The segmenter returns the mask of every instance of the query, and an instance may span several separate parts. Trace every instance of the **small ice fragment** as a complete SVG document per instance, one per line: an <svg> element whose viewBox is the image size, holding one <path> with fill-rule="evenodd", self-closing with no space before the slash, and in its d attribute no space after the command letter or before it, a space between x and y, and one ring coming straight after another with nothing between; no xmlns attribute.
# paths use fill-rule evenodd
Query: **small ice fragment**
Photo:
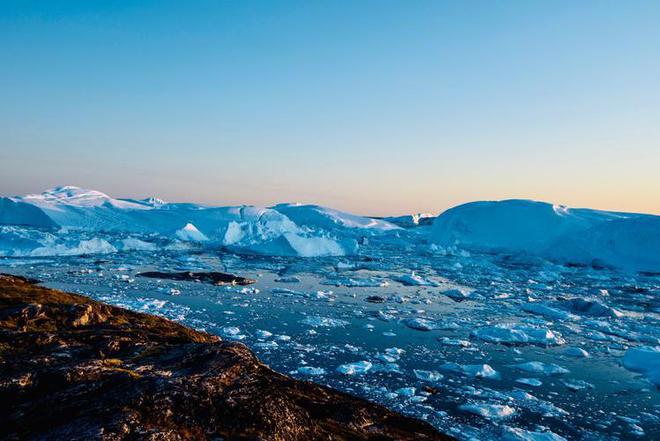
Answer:
<svg viewBox="0 0 660 441"><path fill-rule="evenodd" d="M594 388L594 385L585 381L581 380L562 380L562 382L568 389L573 391L577 391L585 389L590 389Z"/></svg>
<svg viewBox="0 0 660 441"><path fill-rule="evenodd" d="M420 370L413 370L416 377L420 380L429 382L434 383L441 380L445 377L436 371Z"/></svg>
<svg viewBox="0 0 660 441"><path fill-rule="evenodd" d="M430 331L436 329L436 324L432 321L427 319L421 318L414 318L406 321L405 324L410 328L418 330L426 331Z"/></svg>
<svg viewBox="0 0 660 441"><path fill-rule="evenodd" d="M302 366L297 368L297 373L304 375L313 376L317 376L324 375L326 374L326 370L322 368L318 367L304 366Z"/></svg>
<svg viewBox="0 0 660 441"><path fill-rule="evenodd" d="M567 439L550 431L546 431L542 432L538 431L529 431L519 428L515 428L507 426L503 426L502 431L502 441L567 441Z"/></svg>
<svg viewBox="0 0 660 441"><path fill-rule="evenodd" d="M259 339L266 339L272 336L273 335L271 332L264 330L258 330L255 332L255 336Z"/></svg>
<svg viewBox="0 0 660 441"><path fill-rule="evenodd" d="M403 387L396 390L396 393L401 396L406 397L411 397L415 395L416 389L415 387Z"/></svg>
<svg viewBox="0 0 660 441"><path fill-rule="evenodd" d="M542 375L559 375L569 373L570 371L556 364L540 362L536 361L522 363L511 366L517 369L522 371L529 372Z"/></svg>
<svg viewBox="0 0 660 441"><path fill-rule="evenodd" d="M563 352L563 354L568 356L580 358L585 358L590 357L590 354L585 350L581 348L575 347L567 347Z"/></svg>
<svg viewBox="0 0 660 441"><path fill-rule="evenodd" d="M341 327L345 326L349 324L349 322L344 320L325 317L311 316L312 317L307 317L300 322L313 327Z"/></svg>
<svg viewBox="0 0 660 441"><path fill-rule="evenodd" d="M503 419L511 416L516 413L515 409L507 405L491 404L465 404L458 407L460 408L458 409L475 414L487 419L496 420Z"/></svg>
<svg viewBox="0 0 660 441"><path fill-rule="evenodd" d="M443 370L477 378L500 379L500 374L489 365L485 364L462 365L455 363L449 362L444 364L440 368Z"/></svg>
<svg viewBox="0 0 660 441"><path fill-rule="evenodd" d="M371 362L367 361L359 361L357 362L349 363L341 365L337 367L336 371L345 375L359 375L367 373L373 366Z"/></svg>
<svg viewBox="0 0 660 441"><path fill-rule="evenodd" d="M542 381L536 378L520 378L515 380L516 382L520 384L524 384L529 386L538 387L542 385Z"/></svg>
<svg viewBox="0 0 660 441"><path fill-rule="evenodd" d="M468 347L472 344L470 342L466 340L450 338L446 337L439 337L438 340L439 341L445 345L452 346Z"/></svg>

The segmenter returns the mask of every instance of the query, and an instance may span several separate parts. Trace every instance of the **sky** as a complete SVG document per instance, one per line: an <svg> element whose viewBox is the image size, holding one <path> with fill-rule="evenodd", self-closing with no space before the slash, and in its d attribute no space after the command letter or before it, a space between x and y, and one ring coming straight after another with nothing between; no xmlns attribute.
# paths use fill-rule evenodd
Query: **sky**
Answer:
<svg viewBox="0 0 660 441"><path fill-rule="evenodd" d="M527 198L575 206L660 214L660 1L419 1L415 0L195 1L4 1L0 2L0 195L36 193L61 184L97 189L116 197L157 196L170 201L190 201L219 205L251 204L270 205L280 202L317 203L361 214L380 215L441 211L464 201Z"/></svg>

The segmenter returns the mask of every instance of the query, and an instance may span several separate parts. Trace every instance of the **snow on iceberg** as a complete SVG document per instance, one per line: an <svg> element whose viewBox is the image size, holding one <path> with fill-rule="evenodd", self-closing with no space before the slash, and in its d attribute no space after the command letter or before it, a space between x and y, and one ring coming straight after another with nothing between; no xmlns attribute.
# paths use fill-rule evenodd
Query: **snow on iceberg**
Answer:
<svg viewBox="0 0 660 441"><path fill-rule="evenodd" d="M269 208L250 206L228 207L214 207L185 203L167 203L154 197L144 200L116 199L97 191L68 186L52 189L40 194L0 199L0 225L21 225L38 228L78 230L102 233L124 233L157 234L167 238L198 242L206 242L208 246L223 246L234 251L259 254L310 257L354 254L357 250L357 242L354 238L339 234L332 235L321 229L315 229L297 224L281 212ZM346 225L358 225L362 227L386 230L389 224L377 220L371 227L371 220L360 221L361 217L345 214Z"/></svg>
<svg viewBox="0 0 660 441"><path fill-rule="evenodd" d="M179 239L183 241L196 242L202 242L210 240L191 223L187 223L184 227L180 229L175 232L175 236Z"/></svg>
<svg viewBox="0 0 660 441"><path fill-rule="evenodd" d="M361 234L367 232L381 232L401 229L398 226L384 220L356 215L330 208L316 205L307 205L291 203L275 205L273 209L285 215L299 226L330 231L340 229L345 231L350 230Z"/></svg>
<svg viewBox="0 0 660 441"><path fill-rule="evenodd" d="M32 250L28 255L32 257L61 256L90 255L88 254L107 254L117 252L117 249L104 239L96 238L80 241L74 246L69 246L65 244L61 244L39 247Z"/></svg>
<svg viewBox="0 0 660 441"><path fill-rule="evenodd" d="M526 253L562 261L586 264L597 262L628 269L656 271L660 269L660 216L612 212L588 209L575 209L543 202L524 200L506 200L467 203L447 210L435 219L429 240L438 246L447 247L457 246L478 251L501 251L513 253Z"/></svg>
<svg viewBox="0 0 660 441"><path fill-rule="evenodd" d="M386 217L382 219L388 222L399 226L405 228L414 228L414 227L431 225L435 217L435 215L428 213L417 213L415 214L398 216Z"/></svg>

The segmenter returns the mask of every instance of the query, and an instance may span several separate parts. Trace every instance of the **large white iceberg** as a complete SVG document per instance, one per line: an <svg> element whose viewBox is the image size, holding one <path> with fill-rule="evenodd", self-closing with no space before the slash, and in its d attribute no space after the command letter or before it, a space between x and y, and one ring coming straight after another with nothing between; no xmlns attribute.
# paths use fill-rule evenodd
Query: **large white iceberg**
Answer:
<svg viewBox="0 0 660 441"><path fill-rule="evenodd" d="M655 271L660 270L660 216L612 212L588 209L578 209L542 202L526 200L506 200L468 203L449 209L436 218L431 231L430 241L445 248L454 246L481 251L499 251L530 254L558 260L585 264L600 263L629 269Z"/></svg>
<svg viewBox="0 0 660 441"><path fill-rule="evenodd" d="M320 256L337 256L355 253L358 247L355 239L337 234L331 234L319 224L307 220L302 226L296 223L280 211L263 207L248 206L228 207L214 207L185 203L167 203L156 198L142 200L116 199L98 191L68 186L54 188L43 193L11 198L0 198L0 224L25 226L39 228L89 231L101 233L125 233L156 234L175 240L203 242L210 246L222 246L236 251L270 255L313 257ZM368 228L368 220L343 213L347 225L353 225L347 220ZM51 248L49 252L57 253L58 248ZM377 221L383 224L383 229L387 229L386 222ZM106 253L110 248L104 247ZM299 215L300 211L293 211Z"/></svg>

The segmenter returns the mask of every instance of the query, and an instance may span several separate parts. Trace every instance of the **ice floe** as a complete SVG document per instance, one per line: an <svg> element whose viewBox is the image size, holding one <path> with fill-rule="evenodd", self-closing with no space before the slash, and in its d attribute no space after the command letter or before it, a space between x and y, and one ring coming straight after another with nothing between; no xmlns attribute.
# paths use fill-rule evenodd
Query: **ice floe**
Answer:
<svg viewBox="0 0 660 441"><path fill-rule="evenodd" d="M530 361L532 362L527 362L513 365L513 367L521 371L528 372L536 374L545 375L558 375L565 374L570 372L569 370L558 365L553 363L547 363L535 361Z"/></svg>
<svg viewBox="0 0 660 441"><path fill-rule="evenodd" d="M492 343L496 343L516 345L532 344L548 346L565 344L565 340L549 329L518 324L508 323L484 327L473 330L470 334L475 338Z"/></svg>

